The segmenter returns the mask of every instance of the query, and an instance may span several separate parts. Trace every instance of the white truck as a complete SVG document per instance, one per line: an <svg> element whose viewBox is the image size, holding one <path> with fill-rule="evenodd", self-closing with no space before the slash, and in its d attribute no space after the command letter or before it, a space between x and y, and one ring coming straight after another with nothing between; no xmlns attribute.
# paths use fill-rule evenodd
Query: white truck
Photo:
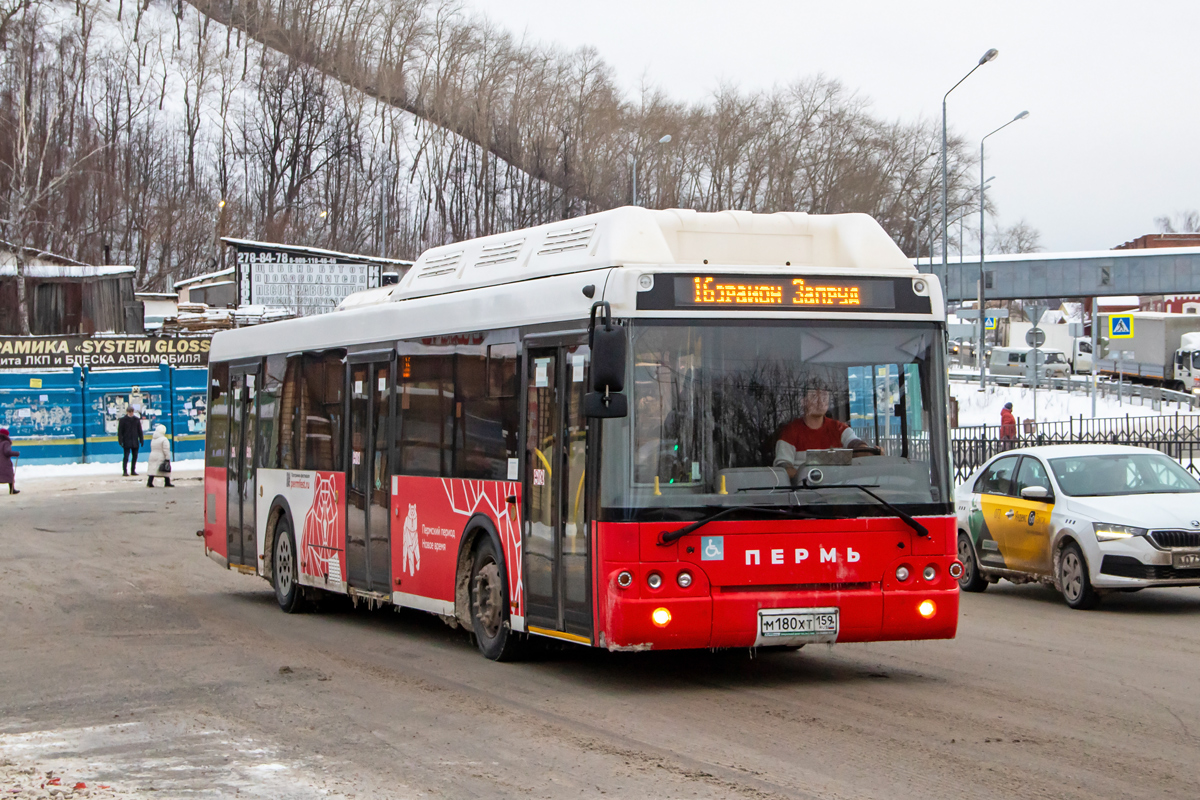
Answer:
<svg viewBox="0 0 1200 800"><path fill-rule="evenodd" d="M1186 333L1181 336L1180 346L1175 355L1175 376L1176 382L1182 385L1185 391L1190 391L1195 394L1200 394L1200 333Z"/></svg>
<svg viewBox="0 0 1200 800"><path fill-rule="evenodd" d="M1039 325L1046 335L1044 347L1062 352L1074 373L1090 373L1092 366L1092 348L1090 338L1072 334L1073 325L1064 322ZM1026 335L1033 325L1027 321L1009 321L1009 345L1014 348L1023 348L1027 346Z"/></svg>
<svg viewBox="0 0 1200 800"><path fill-rule="evenodd" d="M1098 359L1098 372L1115 377L1120 373L1124 378L1143 383L1159 384L1177 390L1191 389L1194 384L1191 373L1189 349L1188 373L1181 373L1182 360L1181 349L1183 338L1186 334L1200 332L1200 315L1159 312L1126 312L1099 315L1100 325L1099 336L1106 341L1100 350L1105 357ZM1129 338L1109 337L1110 328L1109 316L1118 317L1133 317L1133 336ZM1118 357L1118 351L1128 354L1123 358Z"/></svg>

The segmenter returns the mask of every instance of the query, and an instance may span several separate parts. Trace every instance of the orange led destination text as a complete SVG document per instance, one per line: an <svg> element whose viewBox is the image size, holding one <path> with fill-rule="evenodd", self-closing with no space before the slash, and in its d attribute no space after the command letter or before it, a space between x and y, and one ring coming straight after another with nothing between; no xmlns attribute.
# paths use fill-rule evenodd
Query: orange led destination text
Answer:
<svg viewBox="0 0 1200 800"><path fill-rule="evenodd" d="M784 286L777 283L746 283L740 282L718 283L715 277L694 277L694 304L769 305L784 305ZM859 286L808 285L804 279L793 279L793 291L787 305L835 306L861 305Z"/></svg>

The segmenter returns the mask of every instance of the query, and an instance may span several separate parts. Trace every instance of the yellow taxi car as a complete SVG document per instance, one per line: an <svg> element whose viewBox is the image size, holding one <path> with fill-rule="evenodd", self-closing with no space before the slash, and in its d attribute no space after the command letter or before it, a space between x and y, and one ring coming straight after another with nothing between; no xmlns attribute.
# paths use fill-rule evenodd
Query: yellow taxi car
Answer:
<svg viewBox="0 0 1200 800"><path fill-rule="evenodd" d="M1038 580L1055 586L1072 609L1093 608L1108 591L1135 591L1152 586L1200 586L1200 482L1176 461L1153 449L1114 445L1057 445L1012 450L996 455L973 474L955 492L958 533L958 554L964 568L958 582L964 591L981 592L1001 578L1020 583Z"/></svg>

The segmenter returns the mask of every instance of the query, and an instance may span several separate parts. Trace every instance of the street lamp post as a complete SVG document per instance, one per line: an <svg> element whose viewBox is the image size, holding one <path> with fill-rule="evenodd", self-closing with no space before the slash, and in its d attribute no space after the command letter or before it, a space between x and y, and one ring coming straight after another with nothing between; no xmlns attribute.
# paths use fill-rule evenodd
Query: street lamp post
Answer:
<svg viewBox="0 0 1200 800"><path fill-rule="evenodd" d="M947 99L950 93L962 83L979 67L995 59L998 55L998 49L990 48L983 55L975 66L944 94L942 106L943 113L942 124L942 146L941 150L942 184L942 277L943 283L946 279L947 265L946 243L948 235L948 213L947 196L948 192L947 183L948 179L947 154Z"/></svg>
<svg viewBox="0 0 1200 800"><path fill-rule="evenodd" d="M633 154L632 181L632 205L638 206L637 161L638 157L636 147ZM656 143L660 145L671 143L672 137L668 134L661 137Z"/></svg>
<svg viewBox="0 0 1200 800"><path fill-rule="evenodd" d="M986 361L982 358L983 344L986 326L985 300L986 296L985 259L985 198L986 182L984 178L985 145L986 139L1015 122L1027 118L1030 113L1026 110L1021 112L1012 119L990 132L981 139L980 152L980 249L979 276L979 338L981 355L980 362L980 390L986 388ZM1038 366L1034 364L1035 371Z"/></svg>

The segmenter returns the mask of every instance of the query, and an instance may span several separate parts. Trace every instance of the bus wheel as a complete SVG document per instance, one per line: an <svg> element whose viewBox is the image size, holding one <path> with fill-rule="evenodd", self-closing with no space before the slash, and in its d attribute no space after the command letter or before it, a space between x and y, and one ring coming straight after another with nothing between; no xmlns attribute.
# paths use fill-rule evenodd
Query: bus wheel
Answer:
<svg viewBox="0 0 1200 800"><path fill-rule="evenodd" d="M276 526L274 538L272 570L272 580L277 600L281 609L287 613L298 613L305 610L305 596L298 579L298 563L293 532L287 518L282 516Z"/></svg>
<svg viewBox="0 0 1200 800"><path fill-rule="evenodd" d="M492 539L484 533L476 543L469 586L469 600L471 620L478 647L485 657L497 661L508 661L517 657L520 644L518 637L511 629L508 612L508 598L501 565Z"/></svg>
<svg viewBox="0 0 1200 800"><path fill-rule="evenodd" d="M1060 552L1058 560L1058 586L1068 606L1074 609L1084 610L1094 608L1101 599L1091 584L1086 561L1078 545L1070 541Z"/></svg>
<svg viewBox="0 0 1200 800"><path fill-rule="evenodd" d="M958 557L963 566L963 571L958 580L961 590L969 592L984 592L989 584L988 580L980 574L973 547L967 535L960 532L958 538Z"/></svg>

